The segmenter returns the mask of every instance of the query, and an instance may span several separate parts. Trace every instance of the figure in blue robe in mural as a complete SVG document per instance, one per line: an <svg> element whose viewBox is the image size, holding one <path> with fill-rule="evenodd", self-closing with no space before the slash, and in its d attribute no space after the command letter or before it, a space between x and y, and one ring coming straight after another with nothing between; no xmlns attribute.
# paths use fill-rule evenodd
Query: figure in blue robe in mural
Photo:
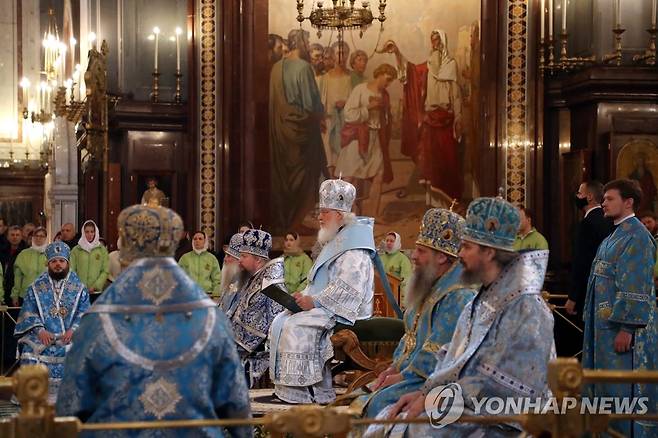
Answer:
<svg viewBox="0 0 658 438"><path fill-rule="evenodd" d="M172 258L183 230L183 223L179 216L168 208L137 205L123 210L118 218L122 262L130 264L98 299L83 318L65 365L65 372L56 407L57 416L77 416L84 423L191 419L250 418L248 391L229 324L224 314L202 289L191 280ZM192 429L130 430L119 432L122 437L150 436L167 437L191 436L224 437L226 432L218 426ZM231 436L244 437L252 436L252 428L245 426L229 428ZM111 432L102 431L96 433L88 432L80 436L112 436Z"/></svg>
<svg viewBox="0 0 658 438"><path fill-rule="evenodd" d="M28 289L15 328L14 336L18 338L21 365L42 363L49 369L49 401L54 403L64 371L64 363L67 352L71 346L73 332L78 329L82 315L89 307L89 296L86 288L75 272L70 272L68 263L70 254L70 248L62 241L49 244L45 251L48 266L48 270L40 275Z"/></svg>
<svg viewBox="0 0 658 438"><path fill-rule="evenodd" d="M582 366L587 369L632 370L656 370L658 363L658 335L656 323L656 297L653 280L653 270L656 254L656 242L640 221L633 214L632 207L625 210L617 208L628 183L623 180L620 186L617 181L606 184L603 207L606 215L615 221L616 229L600 245L591 268L584 310L585 331ZM648 397L648 414L658 414L658 384L618 384L600 383L586 387L585 395L591 397ZM634 438L658 436L658 423L639 420L632 422L628 421L611 423L611 427L626 436ZM625 337L630 340L628 348L619 349L618 342Z"/></svg>
<svg viewBox="0 0 658 438"><path fill-rule="evenodd" d="M553 338L553 318L550 310L541 296L541 291L548 261L548 251L532 251L515 254L512 246L521 220L516 207L500 198L478 198L469 205L459 255L464 268L464 281L481 281L483 285L476 296L463 310L451 341L443 346L437 354L437 366L418 391L406 394L378 414L376 418L414 418L426 415L425 402L429 393L430 401L442 387L448 385L461 392L464 402L463 415L477 415L473 398L508 397L545 400L550 394L547 381L548 362L556 356ZM471 423L450 423L439 429L431 427L429 417L425 424L370 425L364 436L368 438L390 436L403 437L443 437L447 438L472 436L492 438L519 437L521 426L513 423L490 425ZM444 405L434 405L436 417L441 416Z"/></svg>
<svg viewBox="0 0 658 438"><path fill-rule="evenodd" d="M465 284L461 278L463 270L457 259L464 219L455 213L441 209L432 209L425 213L412 259L414 263L414 272L410 280L406 298L409 305L404 315L405 333L394 353L392 365L380 375L372 386L376 391L367 398L365 416L374 417L387 406L396 402L404 394L418 390L433 371L436 365L436 354L442 346L450 342L459 317L463 309L473 298L476 292L473 286ZM434 273L439 269L443 271L438 279L428 273ZM358 408L361 399L352 405ZM424 264L428 259L432 261L432 265ZM398 382L387 386L389 380ZM434 266L439 259L440 267Z"/></svg>

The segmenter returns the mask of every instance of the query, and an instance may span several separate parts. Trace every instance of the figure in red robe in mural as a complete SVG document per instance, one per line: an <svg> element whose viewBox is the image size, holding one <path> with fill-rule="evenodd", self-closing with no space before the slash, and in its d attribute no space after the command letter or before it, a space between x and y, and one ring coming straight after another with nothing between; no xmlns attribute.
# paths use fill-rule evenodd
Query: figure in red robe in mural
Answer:
<svg viewBox="0 0 658 438"><path fill-rule="evenodd" d="M404 86L403 113L401 135L401 147L402 153L412 158L419 168L422 183L430 185L433 190L446 195L450 198L461 198L463 185L458 145L461 137L461 126L462 108L461 95L457 80L457 62L449 55L446 33L442 30L434 30L431 34L431 50L427 61L420 64L413 64L407 61L393 41L387 41L383 47L382 52L392 53L396 55L400 79Z"/></svg>

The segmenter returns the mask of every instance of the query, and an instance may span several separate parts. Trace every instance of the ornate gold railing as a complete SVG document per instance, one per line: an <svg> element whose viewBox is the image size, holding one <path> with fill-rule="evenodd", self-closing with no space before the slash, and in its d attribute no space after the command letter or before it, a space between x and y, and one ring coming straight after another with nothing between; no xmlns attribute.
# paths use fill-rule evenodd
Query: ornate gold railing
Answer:
<svg viewBox="0 0 658 438"><path fill-rule="evenodd" d="M427 423L427 417L408 420L381 420L356 418L348 412L340 412L333 408L314 406L301 406L293 407L287 411L250 419L214 419L159 421L143 421L108 423L81 423L76 417L54 417L54 407L47 404L48 386L48 371L44 365L22 366L12 378L0 378L0 394L15 393L22 407L17 416L0 420L0 436L5 438L50 437L64 438L75 437L79 432L115 430L251 426L262 426L275 438L291 434L297 437L321 437L325 436L344 437L354 428L372 424L411 423ZM639 419L647 421L658 421L658 414L581 414L579 403L564 414L553 413L498 416L463 416L457 421L484 424L519 423L527 433L536 436L550 433L552 437L578 437L588 431L596 435L606 432L613 436L621 436L609 428L609 421ZM559 358L549 363L548 382L559 403L565 397L579 397L585 384L603 382L628 383L658 383L658 371L583 370L575 358Z"/></svg>

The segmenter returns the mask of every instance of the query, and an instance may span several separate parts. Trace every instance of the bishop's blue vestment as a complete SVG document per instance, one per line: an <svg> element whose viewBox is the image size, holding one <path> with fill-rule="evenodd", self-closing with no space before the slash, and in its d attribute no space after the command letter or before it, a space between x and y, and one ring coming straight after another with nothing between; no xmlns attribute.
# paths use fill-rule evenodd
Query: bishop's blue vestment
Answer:
<svg viewBox="0 0 658 438"><path fill-rule="evenodd" d="M434 283L432 293L422 303L406 310L404 317L405 327L405 334L394 353L392 366L402 375L404 380L375 392L367 402L365 414L369 417L374 417L387 406L398 401L403 394L419 390L436 366L436 355L442 346L450 342L462 309L475 297L475 290L460 279L463 269L459 262L455 262L451 268Z"/></svg>
<svg viewBox="0 0 658 438"><path fill-rule="evenodd" d="M170 257L141 258L132 263L101 296L84 317L74 338L74 345L68 355L56 409L58 415L75 416L88 423L157 420L232 418L250 418L250 410L247 387L229 323L224 314ZM225 435L221 428L200 428L196 429L159 429L122 431L117 433L101 431L95 436L166 437L221 437ZM231 436L252 436L252 429L246 426L231 428Z"/></svg>
<svg viewBox="0 0 658 438"><path fill-rule="evenodd" d="M74 272L69 272L64 279L55 281L50 277L48 272L43 272L28 289L16 325L14 335L18 340L21 364L30 364L41 363L47 366L49 373L49 397L53 402L63 375L65 356L71 344L64 344L61 338L68 329L75 331L78 328L82 314L89 308L89 296L86 288ZM38 335L41 330L45 330L53 334L55 339L51 344L45 345L40 341Z"/></svg>
<svg viewBox="0 0 658 438"><path fill-rule="evenodd" d="M553 317L541 294L549 251L532 251L522 253L504 267L498 278L487 287L482 287L474 299L464 308L450 343L444 345L437 354L437 366L420 390L426 394L436 387L449 384L457 384L461 389L464 402L464 415L475 415L474 398L481 400L486 397L546 399L550 394L547 381L548 362L555 357L555 347L553 339ZM515 424L485 425L470 423L452 423L440 429L431 428L428 420L427 424L385 426L371 425L364 436L370 438L388 436L424 437L428 436L449 438L465 436L502 437L519 437L521 427ZM390 413L390 404L376 417L385 419Z"/></svg>
<svg viewBox="0 0 658 438"><path fill-rule="evenodd" d="M656 370L658 334L656 324L656 297L653 280L653 267L655 262L656 242L640 221L634 216L620 223L613 232L600 245L591 268L584 310L585 328L584 332L583 367L589 369L638 370ZM603 397L648 397L648 414L658 413L658 384L596 384L588 388L585 395ZM613 422L612 427L627 436L632 438L658 436L658 423L639 421L631 422ZM633 342L631 350L625 353L615 353L614 340L620 330L633 334Z"/></svg>

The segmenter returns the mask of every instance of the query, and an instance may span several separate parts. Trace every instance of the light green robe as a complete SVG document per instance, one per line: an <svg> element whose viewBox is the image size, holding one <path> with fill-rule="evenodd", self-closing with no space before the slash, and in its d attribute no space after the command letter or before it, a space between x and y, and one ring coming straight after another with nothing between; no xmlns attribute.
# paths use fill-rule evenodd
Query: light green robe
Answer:
<svg viewBox="0 0 658 438"><path fill-rule="evenodd" d="M284 255L284 275L286 288L290 294L300 291L304 289L308 283L307 276L311 268L313 263L310 257L306 253L302 252L300 254L294 255Z"/></svg>
<svg viewBox="0 0 658 438"><path fill-rule="evenodd" d="M107 249L101 245L88 252L84 250L79 246L76 246L72 249L70 257L70 269L76 273L85 286L89 289L93 288L96 292L100 292L104 289L109 273L109 255Z"/></svg>
<svg viewBox="0 0 658 438"><path fill-rule="evenodd" d="M400 292L400 305L404 305L404 296L406 289L407 281L410 277L412 273L412 267L411 262L407 256L399 250L393 253L383 253L379 255L383 263L386 272L391 274L401 279Z"/></svg>
<svg viewBox="0 0 658 438"><path fill-rule="evenodd" d="M206 293L210 293L214 297L219 297L221 293L221 270L217 258L212 254L207 251L198 254L193 251L190 251L182 256L178 262L180 266Z"/></svg>
<svg viewBox="0 0 658 438"><path fill-rule="evenodd" d="M548 243L544 236L540 233L533 227L530 232L523 236L517 234L514 244L514 251L531 250L548 250L549 248Z"/></svg>
<svg viewBox="0 0 658 438"><path fill-rule="evenodd" d="M47 260L45 254L32 248L28 248L20 252L16 259L14 266L14 285L11 292L12 301L19 298L24 298L29 287L39 275L47 269Z"/></svg>

